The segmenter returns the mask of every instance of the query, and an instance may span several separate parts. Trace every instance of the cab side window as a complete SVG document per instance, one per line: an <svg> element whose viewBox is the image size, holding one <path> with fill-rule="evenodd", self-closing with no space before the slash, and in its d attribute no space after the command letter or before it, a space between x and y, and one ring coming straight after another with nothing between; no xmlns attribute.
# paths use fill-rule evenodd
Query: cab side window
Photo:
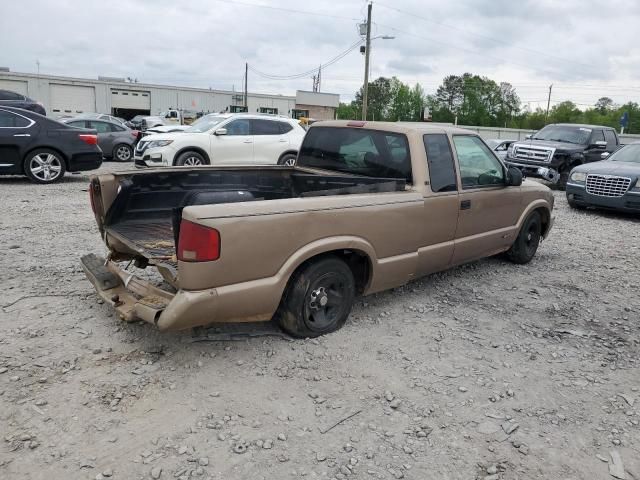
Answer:
<svg viewBox="0 0 640 480"><path fill-rule="evenodd" d="M454 161L449 141L446 134L425 134L423 137L427 158L430 180L431 190L435 193L453 191L457 191L457 185Z"/></svg>
<svg viewBox="0 0 640 480"><path fill-rule="evenodd" d="M502 164L494 155L479 137L470 135L453 135L453 141L458 160L462 185L463 189L477 188L500 185L505 185L505 173Z"/></svg>
<svg viewBox="0 0 640 480"><path fill-rule="evenodd" d="M590 138L589 144L592 145L599 141L605 141L604 135L602 130L596 129L598 130L593 130L593 131Z"/></svg>
<svg viewBox="0 0 640 480"><path fill-rule="evenodd" d="M607 150L611 150L611 151L617 147L617 142L615 133L611 130L604 130L604 134L605 140L607 143Z"/></svg>

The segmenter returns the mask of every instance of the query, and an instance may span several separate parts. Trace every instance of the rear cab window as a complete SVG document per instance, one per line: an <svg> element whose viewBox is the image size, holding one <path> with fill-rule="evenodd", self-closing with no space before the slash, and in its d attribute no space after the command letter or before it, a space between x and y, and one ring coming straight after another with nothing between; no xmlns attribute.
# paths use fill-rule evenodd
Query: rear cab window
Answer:
<svg viewBox="0 0 640 480"><path fill-rule="evenodd" d="M457 182L454 162L450 144L446 134L424 134L423 139L427 157L427 161L430 179L431 190L435 193L457 191Z"/></svg>
<svg viewBox="0 0 640 480"><path fill-rule="evenodd" d="M341 172L378 178L391 178L404 179L408 183L412 183L411 161L408 140L404 134L359 128L329 127L314 127L307 132L298 157L297 165Z"/></svg>
<svg viewBox="0 0 640 480"><path fill-rule="evenodd" d="M607 150L614 149L617 147L618 143L617 137L613 130L607 129L604 132L605 141L607 142Z"/></svg>

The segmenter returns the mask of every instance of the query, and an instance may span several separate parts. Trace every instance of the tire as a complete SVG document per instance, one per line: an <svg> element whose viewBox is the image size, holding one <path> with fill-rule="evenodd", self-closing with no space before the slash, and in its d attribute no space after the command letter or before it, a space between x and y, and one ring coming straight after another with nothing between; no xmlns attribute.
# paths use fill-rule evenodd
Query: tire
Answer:
<svg viewBox="0 0 640 480"><path fill-rule="evenodd" d="M566 167L560 172L560 176L558 181L555 186L558 190L562 190L562 191L566 190L566 185L568 181L570 172L571 171L571 167Z"/></svg>
<svg viewBox="0 0 640 480"><path fill-rule="evenodd" d="M117 161L122 162L126 162L131 160L133 156L133 151L132 147L126 144L119 144L114 147L112 154L112 158Z"/></svg>
<svg viewBox="0 0 640 480"><path fill-rule="evenodd" d="M355 281L352 271L346 263L335 257L326 257L306 264L297 271L291 279L274 318L283 330L292 336L300 338L315 337L335 331L343 326L350 313L355 296Z"/></svg>
<svg viewBox="0 0 640 480"><path fill-rule="evenodd" d="M179 156L175 162L175 166L190 166L209 165L208 160L204 156L197 152L193 151L188 151L183 153Z"/></svg>
<svg viewBox="0 0 640 480"><path fill-rule="evenodd" d="M297 158L297 154L288 153L283 155L282 155L278 161L278 165L289 166L294 166Z"/></svg>
<svg viewBox="0 0 640 480"><path fill-rule="evenodd" d="M514 243L506 253L510 261L517 264L525 264L530 262L534 257L540 242L542 230L541 215L537 212L532 212L525 221Z"/></svg>
<svg viewBox="0 0 640 480"><path fill-rule="evenodd" d="M24 172L31 181L35 183L46 184L54 183L62 180L66 171L65 161L61 154L53 150L47 149L38 149L29 153L23 161Z"/></svg>

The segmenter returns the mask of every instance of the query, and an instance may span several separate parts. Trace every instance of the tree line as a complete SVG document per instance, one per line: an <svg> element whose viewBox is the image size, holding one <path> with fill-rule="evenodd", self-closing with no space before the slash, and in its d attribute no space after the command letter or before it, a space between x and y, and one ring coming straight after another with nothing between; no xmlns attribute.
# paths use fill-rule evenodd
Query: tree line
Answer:
<svg viewBox="0 0 640 480"><path fill-rule="evenodd" d="M583 110L569 100L552 105L547 116L546 110L539 107L533 110L523 105L514 87L506 82L498 83L486 77L466 73L462 75L450 75L445 78L434 94L426 95L419 83L412 87L395 77L389 78L381 77L369 83L367 120L386 121L422 121L424 107L428 108L432 121L454 123L477 126L515 128L537 130L550 123L581 123L610 126L619 130L621 118L626 111L630 119L625 133L640 133L640 105L633 101L618 106L608 96L601 97L594 106ZM337 113L339 119L361 119L363 88L359 89L351 103L340 103Z"/></svg>

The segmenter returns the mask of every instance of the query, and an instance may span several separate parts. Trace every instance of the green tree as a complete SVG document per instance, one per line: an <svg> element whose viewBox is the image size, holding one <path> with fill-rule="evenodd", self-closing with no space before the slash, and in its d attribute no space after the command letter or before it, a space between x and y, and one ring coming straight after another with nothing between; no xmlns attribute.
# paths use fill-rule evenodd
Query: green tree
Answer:
<svg viewBox="0 0 640 480"><path fill-rule="evenodd" d="M361 107L360 110L353 100L352 102L348 103L349 104L341 102L340 103L337 109L336 115L337 119L355 120L361 118Z"/></svg>
<svg viewBox="0 0 640 480"><path fill-rule="evenodd" d="M577 108L577 107L572 101L564 101L552 107L549 114L549 123L580 123L583 119L583 112Z"/></svg>
<svg viewBox="0 0 640 480"><path fill-rule="evenodd" d="M595 109L604 116L606 114L608 110L612 109L614 107L614 103L612 99L608 97L602 97L596 102L595 107Z"/></svg>

